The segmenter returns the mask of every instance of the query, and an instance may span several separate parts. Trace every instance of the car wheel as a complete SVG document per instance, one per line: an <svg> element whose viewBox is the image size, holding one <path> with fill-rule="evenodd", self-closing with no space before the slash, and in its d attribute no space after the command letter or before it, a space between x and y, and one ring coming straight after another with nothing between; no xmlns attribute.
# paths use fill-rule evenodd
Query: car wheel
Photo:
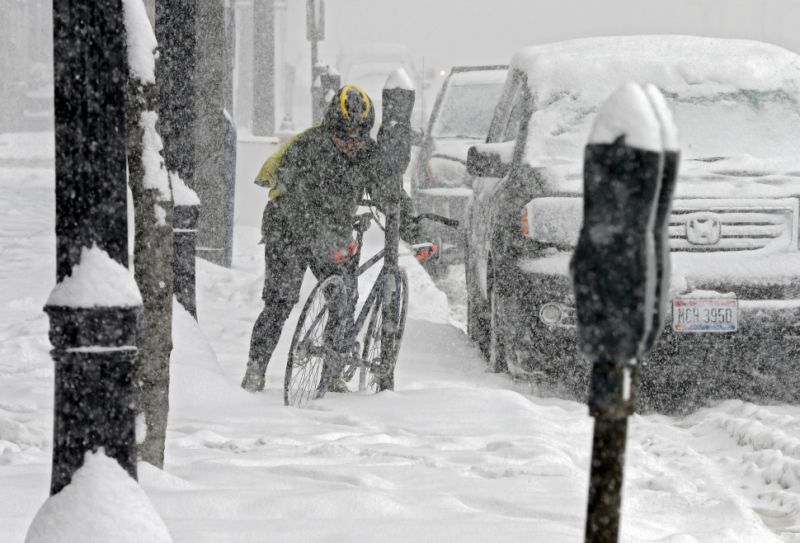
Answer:
<svg viewBox="0 0 800 543"><path fill-rule="evenodd" d="M469 337L478 347L485 359L489 360L489 324L486 313L485 305L481 299L480 293L473 273L468 260L465 265L465 274L467 290L467 332Z"/></svg>
<svg viewBox="0 0 800 543"><path fill-rule="evenodd" d="M490 316L488 357L491 370L496 373L508 372L507 353L507 347L502 329L500 325L498 315L500 308L498 295L494 286L490 283L489 297L490 303ZM494 275L492 272L492 284Z"/></svg>

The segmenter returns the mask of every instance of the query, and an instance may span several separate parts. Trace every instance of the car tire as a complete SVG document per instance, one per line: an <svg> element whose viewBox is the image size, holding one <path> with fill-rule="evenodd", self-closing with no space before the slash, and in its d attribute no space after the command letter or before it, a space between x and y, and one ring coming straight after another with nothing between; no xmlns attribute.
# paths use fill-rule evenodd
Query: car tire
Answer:
<svg viewBox="0 0 800 543"><path fill-rule="evenodd" d="M468 336L478 347L484 358L488 361L489 357L489 322L486 308L481 297L476 278L471 270L470 263L468 259L465 265L465 275L467 291L467 330Z"/></svg>
<svg viewBox="0 0 800 543"><path fill-rule="evenodd" d="M493 372L498 373L508 372L508 366L507 361L508 351L504 333L499 322L498 314L500 310L499 298L494 284L494 274L492 270L491 281L489 287L490 315L488 355L488 360L490 368Z"/></svg>

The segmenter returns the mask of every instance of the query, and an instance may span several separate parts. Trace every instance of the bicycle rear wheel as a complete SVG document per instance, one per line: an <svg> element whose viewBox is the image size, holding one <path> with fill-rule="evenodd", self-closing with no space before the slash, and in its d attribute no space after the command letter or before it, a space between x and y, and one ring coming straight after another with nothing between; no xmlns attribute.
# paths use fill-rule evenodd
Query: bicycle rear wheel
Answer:
<svg viewBox="0 0 800 543"><path fill-rule="evenodd" d="M363 364L357 369L358 390L363 391L379 392L393 387L395 366L406 322L408 302L408 283L407 276L404 270L400 270L398 274L397 289L394 294L398 310L396 332L395 352L392 360L384 362L381 358L382 344L381 340L382 332L383 296L379 296L372 305L365 334L363 339L362 358Z"/></svg>
<svg viewBox="0 0 800 543"><path fill-rule="evenodd" d="M323 397L328 387L328 383L335 369L331 367L335 362L336 345L341 342L341 321L346 308L346 290L342 276L334 275L317 284L307 299L300 316L292 340L285 374L284 399L285 405L300 407L310 401Z"/></svg>

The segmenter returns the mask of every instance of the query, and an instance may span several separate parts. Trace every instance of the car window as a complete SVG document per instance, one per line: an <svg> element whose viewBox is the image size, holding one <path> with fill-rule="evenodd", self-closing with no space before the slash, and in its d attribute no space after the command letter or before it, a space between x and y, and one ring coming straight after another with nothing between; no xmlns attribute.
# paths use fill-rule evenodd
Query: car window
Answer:
<svg viewBox="0 0 800 543"><path fill-rule="evenodd" d="M495 109L495 112L489 132L487 143L508 141L507 135L513 133L512 139L515 137L518 130L522 112L519 105L522 97L525 80L524 76L518 71L514 71L509 75L509 79L506 83L503 93ZM512 116L513 112L516 116L516 118Z"/></svg>
<svg viewBox="0 0 800 543"><path fill-rule="evenodd" d="M525 109L525 90L524 85L520 85L512 101L512 105L505 129L503 130L502 137L500 141L505 142L514 140L517 138L519 130L523 117Z"/></svg>
<svg viewBox="0 0 800 543"><path fill-rule="evenodd" d="M509 75L500 98L495 108L486 142L490 143L500 141L505 129L510 111L513 99L519 87L520 83L518 75L515 72Z"/></svg>
<svg viewBox="0 0 800 543"><path fill-rule="evenodd" d="M479 139L485 138L488 132L494 108L502 91L502 83L479 82L474 84L458 84L450 85L445 94L435 123L431 135L437 137Z"/></svg>

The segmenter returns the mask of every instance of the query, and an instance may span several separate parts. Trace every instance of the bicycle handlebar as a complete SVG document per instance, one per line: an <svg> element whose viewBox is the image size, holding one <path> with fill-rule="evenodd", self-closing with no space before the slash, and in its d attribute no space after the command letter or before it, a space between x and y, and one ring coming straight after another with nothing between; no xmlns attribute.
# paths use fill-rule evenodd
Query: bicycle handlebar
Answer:
<svg viewBox="0 0 800 543"><path fill-rule="evenodd" d="M432 213L423 213L416 216L411 220L415 223L418 223L423 220L428 220L439 223L452 228L458 228L460 224L458 220L449 218L444 216ZM367 199L363 199L359 202L361 206L370 207L374 206L375 202ZM358 216L359 218L370 214L362 214Z"/></svg>

